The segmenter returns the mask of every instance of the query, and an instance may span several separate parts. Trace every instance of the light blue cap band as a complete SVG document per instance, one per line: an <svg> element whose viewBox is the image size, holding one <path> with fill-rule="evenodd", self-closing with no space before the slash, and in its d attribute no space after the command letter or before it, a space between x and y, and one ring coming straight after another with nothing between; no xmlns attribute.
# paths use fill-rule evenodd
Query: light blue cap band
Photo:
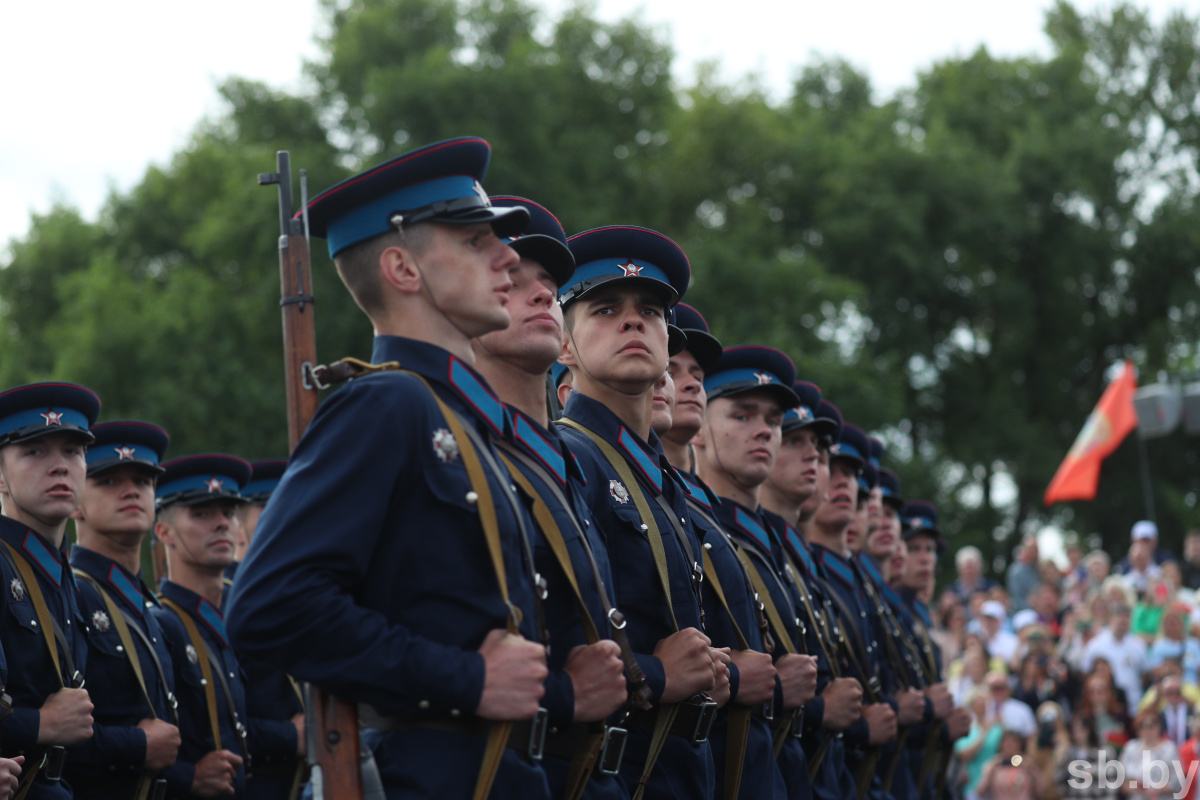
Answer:
<svg viewBox="0 0 1200 800"><path fill-rule="evenodd" d="M671 286L671 282L664 271L652 263L638 259L618 258L607 258L585 263L578 266L566 284L559 291L559 297L588 281L607 276L614 278L636 278L651 279Z"/></svg>
<svg viewBox="0 0 1200 800"><path fill-rule="evenodd" d="M102 461L108 461L116 458L118 463L125 460L147 462L157 465L159 461L157 452L153 449L144 445L121 443L107 443L107 444L90 447L86 454L86 462L90 465Z"/></svg>
<svg viewBox="0 0 1200 800"><path fill-rule="evenodd" d="M44 409L28 410L0 419L0 436L37 425L45 426L45 433L52 433L58 430L71 430L63 427L68 425L77 427L86 431L89 427L88 418L82 413L69 408L59 407L48 407Z"/></svg>
<svg viewBox="0 0 1200 800"><path fill-rule="evenodd" d="M452 201L474 196L479 198L481 207L490 206L490 200L473 176L457 175L432 180L403 187L384 196L355 207L347 213L328 224L326 234L330 256L334 257L343 250L355 244L396 229L390 222L392 213L411 211L424 208L438 202Z"/></svg>

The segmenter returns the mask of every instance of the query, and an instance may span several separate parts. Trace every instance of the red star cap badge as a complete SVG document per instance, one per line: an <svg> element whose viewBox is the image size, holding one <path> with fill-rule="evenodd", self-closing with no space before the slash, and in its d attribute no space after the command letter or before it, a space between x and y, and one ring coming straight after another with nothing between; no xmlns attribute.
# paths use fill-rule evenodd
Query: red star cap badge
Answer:
<svg viewBox="0 0 1200 800"><path fill-rule="evenodd" d="M48 411L40 415L45 419L46 426L57 425L61 425L62 412L57 412L52 409L48 409Z"/></svg>
<svg viewBox="0 0 1200 800"><path fill-rule="evenodd" d="M639 277L643 267L635 264L630 260L629 262L623 265L619 265L619 268L623 270L625 277Z"/></svg>
<svg viewBox="0 0 1200 800"><path fill-rule="evenodd" d="M770 374L763 372L758 372L760 373L755 373L755 377L760 385L770 384L772 381L772 377Z"/></svg>
<svg viewBox="0 0 1200 800"><path fill-rule="evenodd" d="M211 493L220 491L223 487L223 482L218 478L214 477L206 482L207 489Z"/></svg>
<svg viewBox="0 0 1200 800"><path fill-rule="evenodd" d="M132 459L135 453L134 448L127 446L123 446L115 448L119 460Z"/></svg>

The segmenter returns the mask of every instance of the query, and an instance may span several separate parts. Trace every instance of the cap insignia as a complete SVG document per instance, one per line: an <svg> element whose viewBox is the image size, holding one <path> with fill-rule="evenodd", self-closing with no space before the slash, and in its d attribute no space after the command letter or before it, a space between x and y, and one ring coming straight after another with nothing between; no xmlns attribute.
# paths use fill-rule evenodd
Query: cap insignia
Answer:
<svg viewBox="0 0 1200 800"><path fill-rule="evenodd" d="M627 504L630 499L628 491L620 481L614 479L609 482L610 495L620 504Z"/></svg>
<svg viewBox="0 0 1200 800"><path fill-rule="evenodd" d="M62 420L63 413L54 411L53 409L48 409L48 412L40 414L45 420L46 426L57 426L62 424L61 418Z"/></svg>
<svg viewBox="0 0 1200 800"><path fill-rule="evenodd" d="M21 602L25 596L25 587L19 578L14 577L10 583L10 591L14 601Z"/></svg>
<svg viewBox="0 0 1200 800"><path fill-rule="evenodd" d="M223 486L223 482L219 478L213 477L205 483L209 493L214 493L222 490Z"/></svg>
<svg viewBox="0 0 1200 800"><path fill-rule="evenodd" d="M134 448L127 446L122 446L115 449L119 460L132 459L134 456L135 452Z"/></svg>
<svg viewBox="0 0 1200 800"><path fill-rule="evenodd" d="M630 260L629 262L623 265L619 265L619 267L623 272L625 277L639 277L643 267L635 264Z"/></svg>
<svg viewBox="0 0 1200 800"><path fill-rule="evenodd" d="M473 190L483 204L488 207L491 207L490 199L486 192L479 181L475 181Z"/></svg>
<svg viewBox="0 0 1200 800"><path fill-rule="evenodd" d="M110 629L111 621L107 613L102 610L96 610L92 616L92 623L95 629L101 633L106 632Z"/></svg>
<svg viewBox="0 0 1200 800"><path fill-rule="evenodd" d="M772 381L772 377L770 374L763 372L758 372L753 374L760 385L770 384Z"/></svg>

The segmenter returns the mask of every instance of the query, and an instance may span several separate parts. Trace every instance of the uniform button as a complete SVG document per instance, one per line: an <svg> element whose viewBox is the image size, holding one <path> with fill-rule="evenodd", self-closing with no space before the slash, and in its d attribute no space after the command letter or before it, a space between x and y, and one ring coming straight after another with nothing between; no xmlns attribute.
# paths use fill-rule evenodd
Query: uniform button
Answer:
<svg viewBox="0 0 1200 800"><path fill-rule="evenodd" d="M712 548L712 544L707 542L703 544L704 549L710 551Z"/></svg>
<svg viewBox="0 0 1200 800"><path fill-rule="evenodd" d="M66 623L68 627L69 626L72 624L72 623L70 619L68 619Z"/></svg>
<svg viewBox="0 0 1200 800"><path fill-rule="evenodd" d="M473 491L469 491L466 495L465 498L467 502L473 505L477 503L479 498L477 493Z"/></svg>
<svg viewBox="0 0 1200 800"><path fill-rule="evenodd" d="M231 672L228 676L231 679L236 679L236 675L235 674Z"/></svg>
<svg viewBox="0 0 1200 800"><path fill-rule="evenodd" d="M452 717L456 717L460 716L461 712L459 709L455 708L456 709L451 709L449 713Z"/></svg>
<svg viewBox="0 0 1200 800"><path fill-rule="evenodd" d="M115 649L119 652L124 652L124 649L122 645L117 645Z"/></svg>
<svg viewBox="0 0 1200 800"><path fill-rule="evenodd" d="M38 626L38 622L35 620L31 620L31 624L33 627L37 627Z"/></svg>
<svg viewBox="0 0 1200 800"><path fill-rule="evenodd" d="M418 704L418 708L422 710L428 710L430 707L430 702L427 700L421 700Z"/></svg>
<svg viewBox="0 0 1200 800"><path fill-rule="evenodd" d="M157 638L153 637L152 636L151 640L153 643L157 643Z"/></svg>
<svg viewBox="0 0 1200 800"><path fill-rule="evenodd" d="M642 531L648 531L648 525L644 523L643 522L640 526L640 527Z"/></svg>
<svg viewBox="0 0 1200 800"><path fill-rule="evenodd" d="M585 527L589 527L590 525L590 520L585 520Z"/></svg>

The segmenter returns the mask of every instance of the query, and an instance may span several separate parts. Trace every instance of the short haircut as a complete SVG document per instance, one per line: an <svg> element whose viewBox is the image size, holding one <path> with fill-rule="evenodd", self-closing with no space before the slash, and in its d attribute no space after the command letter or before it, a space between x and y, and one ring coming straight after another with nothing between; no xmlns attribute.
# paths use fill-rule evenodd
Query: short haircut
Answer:
<svg viewBox="0 0 1200 800"><path fill-rule="evenodd" d="M960 549L955 556L956 567L961 569L967 561L973 561L982 567L983 561L981 552L977 547L971 546L967 546Z"/></svg>
<svg viewBox="0 0 1200 800"><path fill-rule="evenodd" d="M401 247L418 256L424 253L432 242L432 226L427 223L419 223L403 229L382 234L350 247L335 257L334 262L342 281L359 307L369 316L382 311L384 307L383 293L379 270L379 260L385 250L392 247Z"/></svg>

